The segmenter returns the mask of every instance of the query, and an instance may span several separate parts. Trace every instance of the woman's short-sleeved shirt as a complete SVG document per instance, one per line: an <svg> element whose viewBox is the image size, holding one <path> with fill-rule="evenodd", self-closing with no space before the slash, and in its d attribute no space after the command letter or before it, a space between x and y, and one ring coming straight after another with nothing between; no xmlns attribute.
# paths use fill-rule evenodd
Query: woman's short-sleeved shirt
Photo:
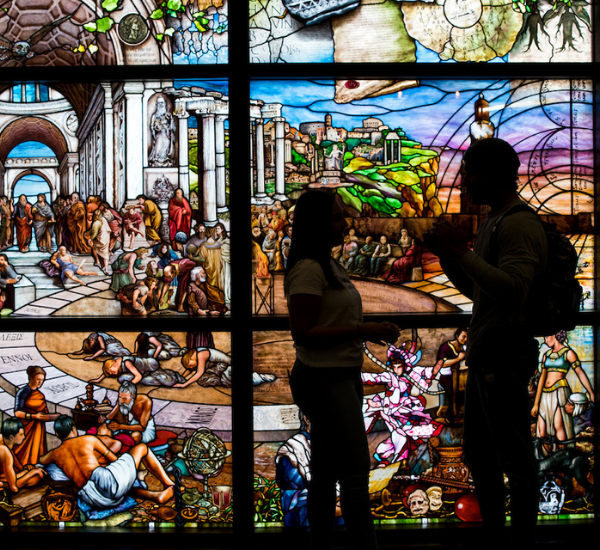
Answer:
<svg viewBox="0 0 600 550"><path fill-rule="evenodd" d="M319 263L315 260L305 259L298 262L287 276L285 282L286 294L289 300L291 296L298 294L308 294L322 297L322 304L317 323L323 326L353 326L363 322L361 295L349 279L346 271L336 260L330 259L333 272L342 284L343 288L332 288L328 282ZM353 340L323 348L318 349L295 345L297 358L304 364L315 367L357 366L362 364L363 360L362 340L358 337Z"/></svg>

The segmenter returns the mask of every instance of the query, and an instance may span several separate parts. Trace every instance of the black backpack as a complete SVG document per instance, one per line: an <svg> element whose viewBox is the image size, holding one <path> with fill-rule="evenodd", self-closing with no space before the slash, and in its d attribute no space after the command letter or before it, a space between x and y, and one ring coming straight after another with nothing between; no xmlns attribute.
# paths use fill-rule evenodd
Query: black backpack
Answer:
<svg viewBox="0 0 600 550"><path fill-rule="evenodd" d="M577 251L567 237L559 232L554 224L544 222L532 208L522 203L512 208L497 220L492 230L492 251L496 248L495 240L496 230L500 222L508 216L518 212L529 211L537 216L545 231L548 243L548 254L545 268L532 283L526 306L526 318L527 326L532 328L534 336L544 336L556 334L562 330L569 331L575 328L582 297L582 287L575 277L578 261Z"/></svg>

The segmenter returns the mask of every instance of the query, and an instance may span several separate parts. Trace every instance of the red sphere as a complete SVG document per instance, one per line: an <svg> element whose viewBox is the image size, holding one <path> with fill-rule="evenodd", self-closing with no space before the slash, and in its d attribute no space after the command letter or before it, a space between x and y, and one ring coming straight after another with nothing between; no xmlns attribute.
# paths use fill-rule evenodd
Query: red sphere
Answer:
<svg viewBox="0 0 600 550"><path fill-rule="evenodd" d="M482 519L478 502L475 494L472 493L460 496L455 503L455 512L459 519L465 522L481 522Z"/></svg>

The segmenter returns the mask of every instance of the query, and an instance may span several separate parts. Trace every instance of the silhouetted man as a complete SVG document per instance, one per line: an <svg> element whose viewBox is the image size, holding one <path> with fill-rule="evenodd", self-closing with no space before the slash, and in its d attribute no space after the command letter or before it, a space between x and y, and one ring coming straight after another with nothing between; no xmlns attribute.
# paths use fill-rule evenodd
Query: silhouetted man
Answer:
<svg viewBox="0 0 600 550"><path fill-rule="evenodd" d="M504 548L505 501L503 472L508 476L510 486L513 547L528 548L533 543L539 496L537 466L532 446L529 410L528 381L537 366L538 346L529 326L524 321L526 301L535 278L544 268L547 255L547 240L540 219L531 211L509 211L522 204L517 193L518 155L508 143L496 138L487 138L474 143L465 153L461 172L463 187L475 205L489 205L491 210L479 229L472 252L467 245L467 239L449 222L438 223L425 237L430 250L439 256L442 267L450 279L461 292L473 300L473 313L466 356L469 371L466 392L464 431L464 450L473 478L485 528L485 548Z"/></svg>

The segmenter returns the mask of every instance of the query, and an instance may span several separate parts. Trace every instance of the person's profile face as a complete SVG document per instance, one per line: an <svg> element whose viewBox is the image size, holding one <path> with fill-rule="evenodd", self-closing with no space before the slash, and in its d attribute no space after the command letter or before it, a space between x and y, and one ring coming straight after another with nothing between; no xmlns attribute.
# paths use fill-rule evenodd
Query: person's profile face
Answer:
<svg viewBox="0 0 600 550"><path fill-rule="evenodd" d="M45 380L45 375L43 374L37 374L32 378L31 383L31 387L34 389L39 389L43 384Z"/></svg>
<svg viewBox="0 0 600 550"><path fill-rule="evenodd" d="M474 205L480 205L487 204L488 200L488 196L486 183L482 174L469 163L463 159L461 166L461 183L462 187L469 196Z"/></svg>
<svg viewBox="0 0 600 550"><path fill-rule="evenodd" d="M461 331L457 338L457 339L460 344L463 345L467 342L467 334L465 331Z"/></svg>
<svg viewBox="0 0 600 550"><path fill-rule="evenodd" d="M331 223L331 243L332 247L345 242L344 231L348 226L348 225L344 217L344 211L337 201L334 201L332 206Z"/></svg>
<svg viewBox="0 0 600 550"><path fill-rule="evenodd" d="M556 343L557 341L555 335L551 335L544 337L544 339L545 343L550 347L553 347Z"/></svg>
<svg viewBox="0 0 600 550"><path fill-rule="evenodd" d="M11 437L14 446L17 446L22 444L25 438L24 428L21 428L17 434Z"/></svg>
<svg viewBox="0 0 600 550"><path fill-rule="evenodd" d="M131 401L131 395L129 392L125 393L120 391L119 395L119 399L118 397L119 404L123 404L128 405Z"/></svg>

